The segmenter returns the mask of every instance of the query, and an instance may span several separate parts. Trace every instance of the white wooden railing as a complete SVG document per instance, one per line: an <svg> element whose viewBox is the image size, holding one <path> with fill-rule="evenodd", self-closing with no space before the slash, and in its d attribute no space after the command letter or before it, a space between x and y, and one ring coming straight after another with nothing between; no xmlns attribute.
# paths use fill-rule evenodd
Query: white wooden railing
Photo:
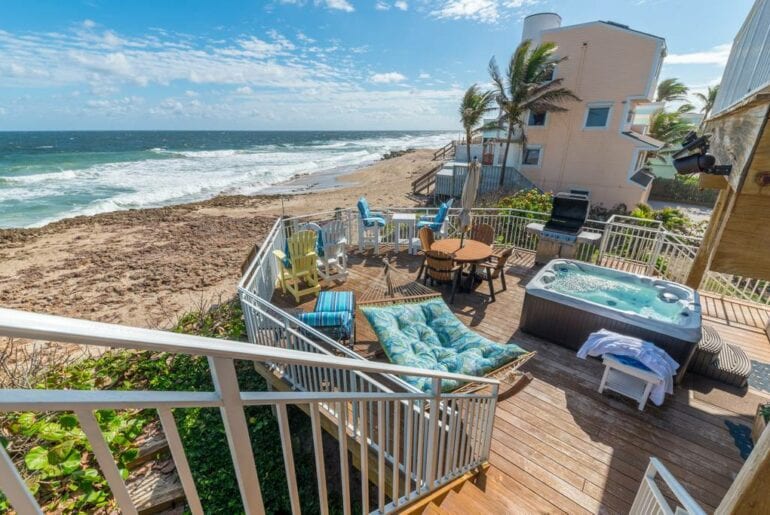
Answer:
<svg viewBox="0 0 770 515"><path fill-rule="evenodd" d="M487 460L499 382L493 380L328 355L323 353L201 337L9 310L0 308L0 336L203 356L208 358L214 390L210 392L142 391L0 390L0 411L74 411L122 514L138 513L95 417L94 409L153 409L157 411L191 512L199 515L203 510L171 410L175 408L218 407L223 420L229 449L236 476L245 512L259 514L265 512L244 406L273 405L278 422L286 476L293 514L301 511L287 410L288 405L307 409L311 420L318 491L322 513L328 513L325 467L321 435L321 416L331 419L337 427L344 513L350 513L352 489L348 457L349 445L360 446L360 497L365 510L384 514L435 489ZM239 390L234 360L262 362L286 373L305 388L289 392L249 392ZM0 488L18 513L43 513L8 454L0 445ZM432 392L394 392L381 388L362 388L355 385L372 384L366 377L380 375L431 377ZM489 385L486 393L448 394L440 392L443 379ZM284 328L289 340L303 340L310 351L312 342L288 326ZM369 499L369 479L377 486L377 499ZM377 477L369 477L369 459L376 460Z"/></svg>
<svg viewBox="0 0 770 515"><path fill-rule="evenodd" d="M674 233L665 229L661 222L614 214L608 221L588 220L583 230L603 234L599 249L591 245L579 245L575 259L620 267L631 265L649 275L657 275L675 282L685 283L701 242L701 238ZM498 243L512 246L522 250L535 251L539 237L526 232L526 225L532 222L546 222L549 218L549 213L501 208L475 208L473 212L475 222L490 224L494 229ZM741 300L770 306L770 281L749 278L707 271L700 286L701 290ZM357 227L359 216L356 209L340 209L285 219L283 235L276 238L274 243L282 248L284 242L279 238L286 237L303 224L310 221L329 220L336 217L346 222L349 229L349 242L357 246ZM459 209L455 208L450 211L448 218L449 236L459 236ZM388 212L403 212L424 215L436 214L437 208L387 208ZM381 243L394 243L395 232L390 222L382 232ZM264 289L266 293L272 291L267 280Z"/></svg>
<svg viewBox="0 0 770 515"><path fill-rule="evenodd" d="M707 515L679 482L673 476L660 461L655 458L651 458L629 513L631 515ZM661 489L662 484L666 487Z"/></svg>

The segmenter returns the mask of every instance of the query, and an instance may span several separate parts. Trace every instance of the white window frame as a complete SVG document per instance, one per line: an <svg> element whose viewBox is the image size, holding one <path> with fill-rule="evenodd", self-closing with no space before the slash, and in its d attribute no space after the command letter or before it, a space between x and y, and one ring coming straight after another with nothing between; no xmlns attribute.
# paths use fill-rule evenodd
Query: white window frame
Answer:
<svg viewBox="0 0 770 515"><path fill-rule="evenodd" d="M586 105L583 127L584 130L608 130L611 124L614 108L614 102L593 102ZM587 123L590 111L593 108L609 108L607 118L604 126L587 126Z"/></svg>
<svg viewBox="0 0 770 515"><path fill-rule="evenodd" d="M526 158L526 152L522 154L521 161L521 166L531 168L541 168L543 159L543 153L544 149L543 145L535 144L527 144L526 148L527 151L532 150L538 150L538 162L535 164L527 164L524 162Z"/></svg>
<svg viewBox="0 0 770 515"><path fill-rule="evenodd" d="M533 128L536 129L543 129L548 127L550 117L548 112L543 113L545 117L545 120L543 125L530 125L529 120L530 122L531 111L527 111L527 127Z"/></svg>

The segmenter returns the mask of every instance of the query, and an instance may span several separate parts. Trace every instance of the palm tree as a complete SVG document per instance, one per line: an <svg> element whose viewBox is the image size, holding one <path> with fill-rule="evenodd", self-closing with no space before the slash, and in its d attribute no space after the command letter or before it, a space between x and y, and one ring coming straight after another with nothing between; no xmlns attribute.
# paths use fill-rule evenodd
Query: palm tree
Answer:
<svg viewBox="0 0 770 515"><path fill-rule="evenodd" d="M710 113L713 108L716 97L719 90L720 85L718 85L708 87L706 94L701 93L699 92L695 93L696 98L697 98L704 104L701 110L704 114L704 120L708 117Z"/></svg>
<svg viewBox="0 0 770 515"><path fill-rule="evenodd" d="M465 132L466 138L467 157L469 164L471 160L470 146L473 134L478 131L478 125L482 120L484 115L492 109L492 103L496 100L492 91L482 92L478 85L474 84L467 89L465 93L461 104L459 108L460 118Z"/></svg>
<svg viewBox="0 0 770 515"><path fill-rule="evenodd" d="M685 135L689 132L694 129L693 125L683 119L680 111L666 112L662 108L653 113L650 117L648 134L654 138L666 143L668 146L680 143Z"/></svg>
<svg viewBox="0 0 770 515"><path fill-rule="evenodd" d="M675 78L670 78L662 81L658 84L657 93L657 102L686 101L686 96L689 90L690 89L677 79Z"/></svg>
<svg viewBox="0 0 770 515"><path fill-rule="evenodd" d="M494 86L496 100L500 110L497 127L508 131L503 157L499 185L504 185L505 170L510 143L516 128L522 129L522 156L526 151L526 140L524 116L527 112L542 113L567 111L561 104L570 100L581 101L571 90L561 87L562 78L552 79L555 65L567 57L555 59L554 54L557 47L551 42L541 44L533 48L531 40L523 40L512 55L505 76L502 75L494 57L490 61L488 69Z"/></svg>

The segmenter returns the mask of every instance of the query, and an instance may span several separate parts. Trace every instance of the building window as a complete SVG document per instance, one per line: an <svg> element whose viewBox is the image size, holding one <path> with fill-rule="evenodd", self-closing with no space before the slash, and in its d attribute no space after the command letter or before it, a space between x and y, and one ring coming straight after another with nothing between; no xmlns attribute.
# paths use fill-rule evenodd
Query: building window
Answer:
<svg viewBox="0 0 770 515"><path fill-rule="evenodd" d="M587 111L585 123L585 128L602 129L608 127L610 119L611 105L606 104L604 105L599 105L589 106Z"/></svg>
<svg viewBox="0 0 770 515"><path fill-rule="evenodd" d="M542 149L539 147L527 147L527 148L523 157L522 165L538 166L540 165L542 153Z"/></svg>
<svg viewBox="0 0 770 515"><path fill-rule="evenodd" d="M551 66L548 70L547 69L543 77L544 82L548 81L552 81L554 79L555 71L555 66Z"/></svg>
<svg viewBox="0 0 770 515"><path fill-rule="evenodd" d="M542 127L545 126L546 122L547 113L543 112L544 113L538 113L530 112L528 122L528 126Z"/></svg>

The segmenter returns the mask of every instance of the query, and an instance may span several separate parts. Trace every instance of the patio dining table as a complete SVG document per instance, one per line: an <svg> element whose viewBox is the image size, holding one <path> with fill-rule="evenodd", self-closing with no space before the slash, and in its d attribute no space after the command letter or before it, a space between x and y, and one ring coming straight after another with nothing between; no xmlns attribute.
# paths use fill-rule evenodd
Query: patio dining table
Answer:
<svg viewBox="0 0 770 515"><path fill-rule="evenodd" d="M431 250L437 250L452 255L455 262L470 265L470 270L465 290L472 291L476 273L476 268L478 264L487 260L494 254L493 247L484 243L466 238L462 240L458 238L449 238L435 241L431 247Z"/></svg>

